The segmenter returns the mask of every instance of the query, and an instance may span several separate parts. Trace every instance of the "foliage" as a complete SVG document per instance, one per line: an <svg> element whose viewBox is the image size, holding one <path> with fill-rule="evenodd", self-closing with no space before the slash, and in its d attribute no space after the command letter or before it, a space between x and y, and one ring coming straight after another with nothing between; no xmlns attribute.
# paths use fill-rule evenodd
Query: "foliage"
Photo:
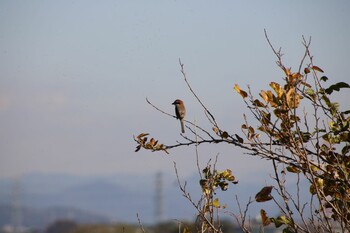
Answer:
<svg viewBox="0 0 350 233"><path fill-rule="evenodd" d="M328 79L324 74L324 70L315 64L309 48L312 40L303 38L305 52L297 69L289 68L283 64L281 49L277 50L273 47L265 31L266 38L277 59L277 64L284 76L283 80L270 82L269 89L260 91L259 97L255 97L250 88L244 90L236 84L233 88L242 98L255 122L249 122L245 113L243 116L244 122L241 126L243 136L221 128L213 115L197 96L187 79L183 66L180 61L181 72L190 90L203 108L205 115L212 127L212 132L187 120L187 128L193 133L194 137L181 135L186 142L178 142L173 145L161 145L160 150L167 151L173 148L188 145L199 145L205 143L227 143L245 149L248 154L270 161L273 166L273 179L277 185L263 187L255 197L255 202L262 202L271 201L278 206L281 212L280 216L274 217L269 217L267 211L261 209L262 228L273 223L276 228L283 227L283 232L335 232L335 228L339 227L343 232L350 231L350 110L341 111L339 103L333 101L331 97L336 92L343 91L350 87L346 82L340 82L326 86ZM200 183L204 194L213 192L213 188L220 187L223 191L226 186L215 178L221 175L227 180L232 181L222 174L205 167L203 171L204 175ZM306 179L309 183L310 203L300 203L300 179ZM287 179L297 179L296 186L297 196L291 195L291 190L287 190L285 184ZM138 143L137 150L141 148L149 149L153 151L158 150L147 146L147 140L140 139L140 135L134 140ZM251 232L244 224L246 211L240 211L242 222L242 229L246 232ZM215 199L210 201L211 205L219 208L219 204L214 203ZM197 209L200 213L204 209ZM149 102L154 108L159 109Z"/></svg>

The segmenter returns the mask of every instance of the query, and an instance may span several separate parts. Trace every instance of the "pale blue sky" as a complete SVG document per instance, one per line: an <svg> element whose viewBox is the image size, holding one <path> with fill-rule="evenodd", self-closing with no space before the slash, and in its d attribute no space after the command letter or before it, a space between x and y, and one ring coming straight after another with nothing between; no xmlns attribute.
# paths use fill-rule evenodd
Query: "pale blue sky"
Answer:
<svg viewBox="0 0 350 233"><path fill-rule="evenodd" d="M240 128L242 112L246 111L239 96L231 89L236 82L242 87L249 83L255 91L267 86L268 82L277 80L283 76L275 64L275 58L264 37L264 27L274 44L283 48L286 64L296 68L303 53L301 42L302 35L312 38L311 50L317 65L324 69L331 82L349 81L348 70L350 63L350 1L340 1L169 1L31 1L1 0L0 8L0 177L13 177L29 172L61 172L73 174L100 174L125 172L150 173L160 170L172 172L173 160L177 162L181 172L186 175L195 172L194 148L174 149L170 156L142 151L134 154L135 144L131 136L140 132L149 132L166 144L171 144L176 140L181 140L178 122L159 113L145 103L146 97L163 109L173 113L172 101L178 98L185 100L188 111L188 118L209 127L202 112L181 78L178 59L182 59L189 79L196 91L223 126L232 131ZM240 177L252 175L251 171L262 169L261 160L241 155L241 151L224 145L202 147L200 151L203 163L220 152L221 167L230 168ZM350 96L348 90L341 99L348 104Z"/></svg>

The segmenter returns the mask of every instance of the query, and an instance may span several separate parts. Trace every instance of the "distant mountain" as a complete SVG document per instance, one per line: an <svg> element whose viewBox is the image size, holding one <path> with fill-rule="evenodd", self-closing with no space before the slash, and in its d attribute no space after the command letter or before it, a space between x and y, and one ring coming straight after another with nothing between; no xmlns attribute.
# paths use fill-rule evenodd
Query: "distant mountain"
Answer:
<svg viewBox="0 0 350 233"><path fill-rule="evenodd" d="M144 176L128 175L98 176L75 176L60 174L30 174L22 176L20 180L6 179L0 179L0 205L7 206L7 211L15 202L22 207L22 213L27 212L27 209L31 210L31 215L23 214L24 223L30 226L46 223L46 221L40 221L41 217L32 213L37 211L41 213L44 211L46 216L54 216L49 219L53 220L57 217L63 217L47 213L53 207L61 207L78 210L85 210L95 216L105 216L112 221L133 222L137 221L136 214L139 213L145 223L154 221L154 194L155 184L154 179L155 175ZM1 218L0 226L11 223L10 215L4 214L5 218ZM106 218L96 218L105 220Z"/></svg>
<svg viewBox="0 0 350 233"><path fill-rule="evenodd" d="M109 223L112 221L110 219L104 216L91 213L74 208L68 207L52 207L43 209L39 209L22 206L18 216L22 225L29 228L34 229L42 229L46 226L55 221L59 219L72 220L78 223ZM15 214L11 205L0 205L0 228L5 227L3 226L14 224L14 214Z"/></svg>
<svg viewBox="0 0 350 233"><path fill-rule="evenodd" d="M23 176L20 180L0 179L0 203L2 207L0 211L0 226L11 223L11 218L9 214L13 209L9 208L15 203L22 207L22 222L28 226L44 226L49 220L53 221L65 217L85 217L79 221L102 221L111 220L117 222L137 223L136 213L140 216L143 223L155 223L156 204L162 203L155 198L163 198L164 219L180 219L191 220L196 217L196 210L183 196L178 186L175 175L163 174L162 194L156 195L159 190L156 186L156 174L143 175L129 174L121 174L106 176L76 176L60 174L31 174ZM230 185L227 192L218 191L217 194L222 204L227 204L227 211L237 212L237 205L235 195L237 195L243 209L250 196L254 198L255 194L267 183L259 181L259 176L257 173L257 180L252 183L240 182L236 185ZM183 184L186 180L186 190L191 194L193 201L197 202L201 192L197 174L180 180ZM253 218L259 214L261 208L268 208L271 215L278 214L278 209L273 207L268 203L252 203L248 212ZM308 192L308 185L302 184L306 191ZM292 181L289 185L296 185Z"/></svg>

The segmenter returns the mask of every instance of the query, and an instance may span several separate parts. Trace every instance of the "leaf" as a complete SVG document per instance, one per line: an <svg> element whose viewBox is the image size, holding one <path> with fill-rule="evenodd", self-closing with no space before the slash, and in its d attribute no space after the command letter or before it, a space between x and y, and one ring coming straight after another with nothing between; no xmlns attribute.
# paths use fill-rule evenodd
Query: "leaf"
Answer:
<svg viewBox="0 0 350 233"><path fill-rule="evenodd" d="M281 97L284 93L284 91L282 87L280 86L281 85L275 82L271 82L270 85L276 93L279 98L281 98Z"/></svg>
<svg viewBox="0 0 350 233"><path fill-rule="evenodd" d="M154 138L151 138L149 144L152 146L154 146L156 141L155 140Z"/></svg>
<svg viewBox="0 0 350 233"><path fill-rule="evenodd" d="M227 169L219 173L219 177L220 176L227 180L228 181L233 182L235 181L235 177L232 175L232 171L229 169Z"/></svg>
<svg viewBox="0 0 350 233"><path fill-rule="evenodd" d="M236 137L239 143L244 143L243 137L242 139L239 135L235 134Z"/></svg>
<svg viewBox="0 0 350 233"><path fill-rule="evenodd" d="M184 226L183 233L191 233L191 232L187 226Z"/></svg>
<svg viewBox="0 0 350 233"><path fill-rule="evenodd" d="M135 152L137 152L141 149L141 145L138 145L136 148Z"/></svg>
<svg viewBox="0 0 350 233"><path fill-rule="evenodd" d="M150 134L147 133L142 133L138 135L137 138L139 139L148 135Z"/></svg>
<svg viewBox="0 0 350 233"><path fill-rule="evenodd" d="M269 98L266 92L262 90L259 95L263 98L266 103L270 102L269 101Z"/></svg>
<svg viewBox="0 0 350 233"><path fill-rule="evenodd" d="M305 94L309 95L310 96L314 95L315 93L313 89L311 88L309 88L305 90Z"/></svg>
<svg viewBox="0 0 350 233"><path fill-rule="evenodd" d="M320 68L317 66L312 66L314 67L310 67L315 71L317 71L323 73L324 71Z"/></svg>
<svg viewBox="0 0 350 233"><path fill-rule="evenodd" d="M268 90L266 94L267 94L268 98L268 102L270 103L271 107L275 107L274 108L279 106L279 101L272 92L273 91Z"/></svg>
<svg viewBox="0 0 350 233"><path fill-rule="evenodd" d="M246 98L248 96L246 92L240 89L240 87L236 84L235 83L234 88L238 94L239 94L244 98Z"/></svg>
<svg viewBox="0 0 350 233"><path fill-rule="evenodd" d="M254 106L261 107L265 107L265 106L262 102L257 99L255 99L253 103Z"/></svg>
<svg viewBox="0 0 350 233"><path fill-rule="evenodd" d="M322 189L324 184L324 180L320 178L316 178L315 180L316 188L315 188L314 184L311 184L309 190L311 194L315 195L317 192L317 190Z"/></svg>
<svg viewBox="0 0 350 233"><path fill-rule="evenodd" d="M218 208L220 208L221 205L218 198L215 198L212 203L213 207Z"/></svg>
<svg viewBox="0 0 350 233"><path fill-rule="evenodd" d="M325 76L323 76L320 78L320 80L325 82L329 79Z"/></svg>
<svg viewBox="0 0 350 233"><path fill-rule="evenodd" d="M265 210L263 209L261 209L260 212L262 222L263 226L268 226L271 222L269 218L268 218Z"/></svg>
<svg viewBox="0 0 350 233"><path fill-rule="evenodd" d="M295 233L295 229L294 231L291 227L286 227L288 228L283 229L282 233Z"/></svg>
<svg viewBox="0 0 350 233"><path fill-rule="evenodd" d="M297 108L299 106L300 100L300 95L295 92L295 88L292 88L287 92L286 97L287 103L289 108Z"/></svg>
<svg viewBox="0 0 350 233"><path fill-rule="evenodd" d="M304 67L304 73L306 74L310 73L310 69L306 67L305 69Z"/></svg>
<svg viewBox="0 0 350 233"><path fill-rule="evenodd" d="M221 136L223 139L227 139L229 136L227 132L225 130L221 135Z"/></svg>
<svg viewBox="0 0 350 233"><path fill-rule="evenodd" d="M283 216L280 216L276 218L271 218L272 222L274 223L276 228L278 228L283 225L285 225L283 224L289 225L291 221L285 216L281 215Z"/></svg>
<svg viewBox="0 0 350 233"><path fill-rule="evenodd" d="M344 82L340 82L335 84L334 84L329 87L330 88L325 89L325 91L327 94L331 94L334 91L340 91L341 88L350 88L349 84L348 84Z"/></svg>
<svg viewBox="0 0 350 233"><path fill-rule="evenodd" d="M263 188L256 194L255 199L258 202L265 202L270 200L274 198L272 197L271 193L273 186L267 186Z"/></svg>
<svg viewBox="0 0 350 233"><path fill-rule="evenodd" d="M300 173L301 171L297 168L294 166L289 166L285 169L288 169L286 170L292 173Z"/></svg>

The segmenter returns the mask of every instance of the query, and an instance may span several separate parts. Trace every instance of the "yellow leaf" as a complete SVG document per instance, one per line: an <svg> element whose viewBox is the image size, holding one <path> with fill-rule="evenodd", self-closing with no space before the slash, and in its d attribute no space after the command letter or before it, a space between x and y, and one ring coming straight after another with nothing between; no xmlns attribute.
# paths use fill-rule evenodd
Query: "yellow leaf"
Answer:
<svg viewBox="0 0 350 233"><path fill-rule="evenodd" d="M291 74L290 70L292 69L290 68L286 68L283 66L282 68L286 75L287 76L289 76Z"/></svg>
<svg viewBox="0 0 350 233"><path fill-rule="evenodd" d="M289 108L297 108L299 106L300 100L300 95L296 93L295 92L295 88L292 88L287 92L286 97L287 103Z"/></svg>
<svg viewBox="0 0 350 233"><path fill-rule="evenodd" d="M235 83L234 88L238 94L239 94L244 98L246 98L248 96L246 92L240 89L240 87L236 84Z"/></svg>
<svg viewBox="0 0 350 233"><path fill-rule="evenodd" d="M214 206L212 207L219 208L220 208L221 205L218 199L219 198L215 198L213 201L212 205Z"/></svg>
<svg viewBox="0 0 350 233"><path fill-rule="evenodd" d="M267 94L269 100L268 100L271 106L274 107L278 107L278 103L274 94L269 90L268 90L266 94Z"/></svg>
<svg viewBox="0 0 350 233"><path fill-rule="evenodd" d="M262 89L259 95L263 98L266 103L270 102L269 101L269 99L267 93L264 91Z"/></svg>
<svg viewBox="0 0 350 233"><path fill-rule="evenodd" d="M292 173L300 173L301 171L297 168L294 166L289 166L285 169L288 169L286 170Z"/></svg>
<svg viewBox="0 0 350 233"><path fill-rule="evenodd" d="M317 66L313 66L312 69L319 72L323 73L324 71L320 68Z"/></svg>
<svg viewBox="0 0 350 233"><path fill-rule="evenodd" d="M191 233L191 232L186 225L183 230L183 233Z"/></svg>
<svg viewBox="0 0 350 233"><path fill-rule="evenodd" d="M276 93L279 98L281 98L284 93L284 91L282 87L277 83L275 82L271 82L270 85Z"/></svg>

